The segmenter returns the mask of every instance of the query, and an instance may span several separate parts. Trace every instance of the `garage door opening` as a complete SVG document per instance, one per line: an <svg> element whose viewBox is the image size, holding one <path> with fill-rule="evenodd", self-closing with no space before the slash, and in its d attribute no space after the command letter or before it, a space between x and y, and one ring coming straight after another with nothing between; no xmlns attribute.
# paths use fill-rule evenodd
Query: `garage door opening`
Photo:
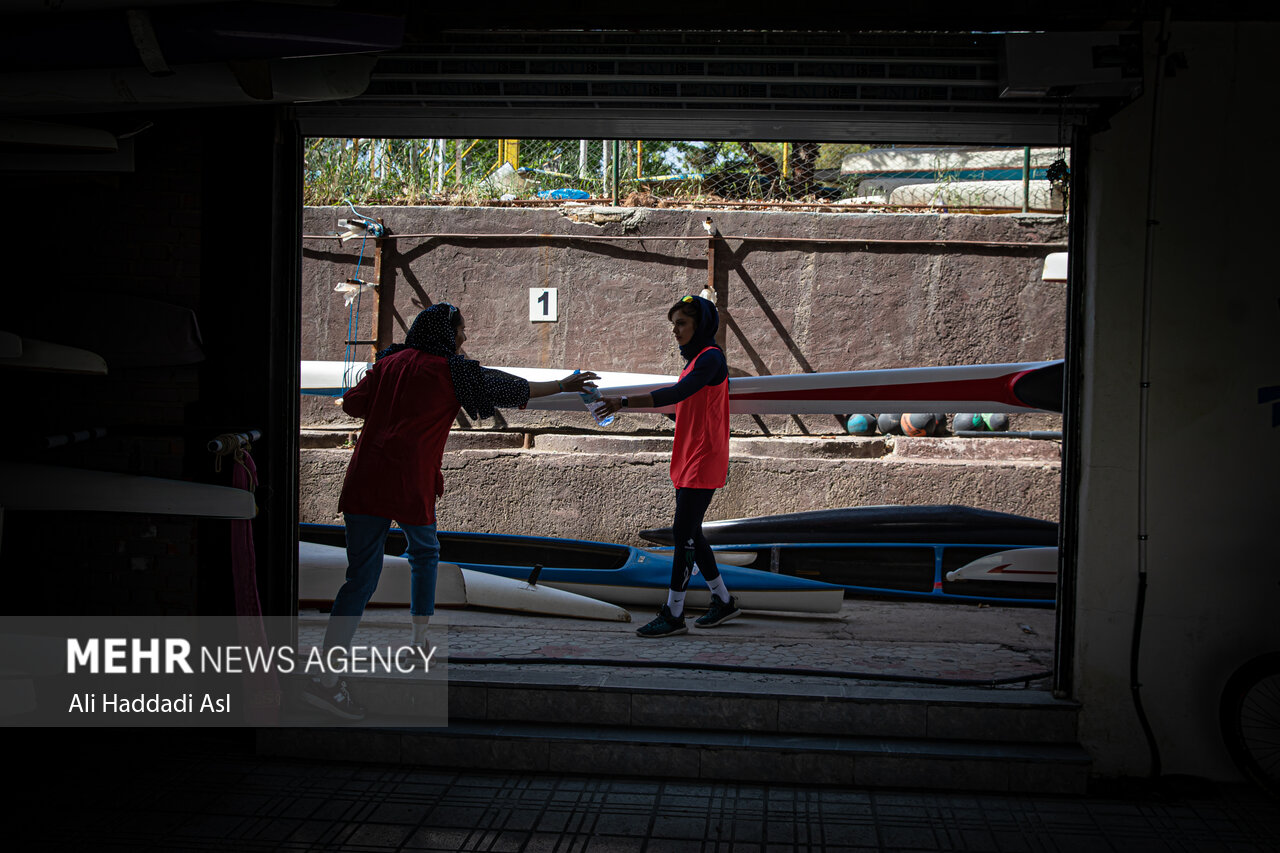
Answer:
<svg viewBox="0 0 1280 853"><path fill-rule="evenodd" d="M684 293L710 295L719 309L732 387L751 378L1014 364L1057 382L1057 411L1040 397L1022 407L931 404L735 414L729 483L717 493L706 518L728 531L730 520L785 515L784 525L818 526L817 513L860 508L802 544L739 524L738 539L716 546L726 566L846 586L841 612L808 617L761 609L729 632L697 638L707 647L643 651L671 664L769 668L763 643L803 649L776 667L943 683L1025 678L1048 690L1054 667L1062 485L1061 359L1065 358L1069 305L1062 260L1068 248L1068 149L1051 146L915 146L869 143L707 140L315 137L307 140L303 241L301 538L316 545L341 545L337 493L360 423L334 404L381 348L401 339L418 310L436 302L456 304L467 318L467 353L491 366L522 370L607 372L675 377L683 366L666 329L665 308ZM541 586L575 588L552 570L663 560L661 529L670 523L669 421L659 414L630 413L603 429L577 408L504 410L478 422L461 415L446 447L439 527L469 535L443 538L442 560L524 581L539 566ZM536 659L553 666L638 657L633 630L657 610L667 574L651 607L624 602L636 625L504 614L482 592L479 607L448 611L451 656L519 668ZM408 569L395 535L370 623L394 632L407 626ZM303 559L299 580L300 642L323 630L325 601L341 585L341 567L322 575ZM608 543L603 556L562 548L561 564L531 543L498 537L550 537ZM881 524L847 537L838 525ZM909 380L911 373L890 373L880 385ZM309 381L306 362L329 373Z"/></svg>

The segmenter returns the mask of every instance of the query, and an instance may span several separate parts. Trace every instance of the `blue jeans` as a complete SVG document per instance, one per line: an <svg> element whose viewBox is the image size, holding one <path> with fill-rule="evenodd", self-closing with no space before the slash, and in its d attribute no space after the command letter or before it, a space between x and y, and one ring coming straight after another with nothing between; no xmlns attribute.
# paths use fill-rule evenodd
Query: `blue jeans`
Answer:
<svg viewBox="0 0 1280 853"><path fill-rule="evenodd" d="M335 597L324 639L324 648L349 647L365 608L376 589L382 571L385 542L392 519L376 516L346 513L344 517L348 563L345 582ZM435 524L429 525L401 525L409 544L407 556L411 569L411 593L410 612L415 615L430 615L434 613L436 583L440 549Z"/></svg>

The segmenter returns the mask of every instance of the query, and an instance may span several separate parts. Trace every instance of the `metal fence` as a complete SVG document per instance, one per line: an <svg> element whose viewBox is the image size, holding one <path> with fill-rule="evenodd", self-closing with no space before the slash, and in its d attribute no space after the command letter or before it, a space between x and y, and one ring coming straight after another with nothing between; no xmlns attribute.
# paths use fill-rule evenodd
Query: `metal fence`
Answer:
<svg viewBox="0 0 1280 853"><path fill-rule="evenodd" d="M872 146L858 143L534 139L353 139L317 138L306 141L305 196L306 204L511 205L563 204L569 202L659 207L681 205L756 207L797 206L865 209L1065 212L1070 153L1056 148Z"/></svg>

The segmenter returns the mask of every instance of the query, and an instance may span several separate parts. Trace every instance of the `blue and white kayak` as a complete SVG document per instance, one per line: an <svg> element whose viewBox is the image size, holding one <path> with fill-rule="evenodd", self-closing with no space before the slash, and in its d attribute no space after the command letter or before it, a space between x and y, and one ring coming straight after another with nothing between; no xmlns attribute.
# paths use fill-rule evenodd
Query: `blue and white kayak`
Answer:
<svg viewBox="0 0 1280 853"><path fill-rule="evenodd" d="M625 607L656 609L664 602L671 575L671 557L621 544L544 537L440 531L441 560L471 570L527 581L533 576L536 583ZM743 609L811 613L832 613L840 611L845 593L841 587L812 580L730 565L719 566L727 586ZM343 546L346 533L341 525L299 524L300 541ZM694 609L710 605L710 590L695 576L685 601ZM388 537L386 551L392 555L402 555L407 547L402 532L393 528Z"/></svg>
<svg viewBox="0 0 1280 853"><path fill-rule="evenodd" d="M1056 596L1056 545L1059 527L1055 522L957 505L927 505L919 506L861 506L706 522L702 530L715 552L727 551L742 565L838 585L854 595L995 604L1052 606ZM668 546L673 542L670 527L640 530L641 539ZM994 561L987 558L998 552L1001 556Z"/></svg>
<svg viewBox="0 0 1280 853"><path fill-rule="evenodd" d="M1013 547L1003 544L887 541L883 542L775 543L746 543L712 546L714 553L725 552L751 570L774 570L804 579L818 578L857 597L908 599L1009 606L1054 606L1056 599L1056 548ZM1055 561L1051 570L1047 566L1050 557Z"/></svg>

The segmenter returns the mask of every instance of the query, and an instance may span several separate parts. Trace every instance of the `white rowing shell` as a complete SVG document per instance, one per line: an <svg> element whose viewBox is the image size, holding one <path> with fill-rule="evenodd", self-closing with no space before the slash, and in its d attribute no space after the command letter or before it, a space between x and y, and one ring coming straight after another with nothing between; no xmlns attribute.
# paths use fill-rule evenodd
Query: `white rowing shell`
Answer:
<svg viewBox="0 0 1280 853"><path fill-rule="evenodd" d="M853 412L919 412L942 411L1021 412L1041 411L1022 402L1013 391L1015 381L1030 372L1056 363L1044 362L973 365L735 377L730 379L730 412L737 414L847 414ZM673 383L677 377L668 377L665 382L615 387L606 380L600 383L602 395L611 396L639 394ZM556 396L531 400L528 408L555 408Z"/></svg>
<svg viewBox="0 0 1280 853"><path fill-rule="evenodd" d="M98 511L181 515L233 519L252 519L257 511L253 493L239 488L109 472L13 462L0 462L0 507L12 510L63 511Z"/></svg>
<svg viewBox="0 0 1280 853"><path fill-rule="evenodd" d="M848 414L852 412L922 412L937 411L1024 412L1043 411L1022 402L1013 392L1014 383L1029 372L1054 365L1054 361L735 377L730 380L730 412L737 414ZM338 393L358 382L370 366L366 363L307 361L300 363L303 393ZM598 383L602 394L612 396L643 394L676 383L678 376L605 372ZM527 409L581 411L585 408L578 394L562 393L529 400ZM533 382L563 378L569 371L556 369L495 367ZM671 412L675 407L636 410Z"/></svg>
<svg viewBox="0 0 1280 853"><path fill-rule="evenodd" d="M22 337L9 332L0 332L0 368L99 375L108 374L107 362L98 354L84 349Z"/></svg>
<svg viewBox="0 0 1280 853"><path fill-rule="evenodd" d="M456 564L440 561L437 574L436 604L442 606L473 606L574 618L629 622L631 618L628 611L615 605L541 584L531 585L526 582L460 567ZM346 578L347 561L345 548L299 542L299 600L331 601ZM411 568L406 557L384 556L382 574L371 602L386 605L409 605Z"/></svg>

